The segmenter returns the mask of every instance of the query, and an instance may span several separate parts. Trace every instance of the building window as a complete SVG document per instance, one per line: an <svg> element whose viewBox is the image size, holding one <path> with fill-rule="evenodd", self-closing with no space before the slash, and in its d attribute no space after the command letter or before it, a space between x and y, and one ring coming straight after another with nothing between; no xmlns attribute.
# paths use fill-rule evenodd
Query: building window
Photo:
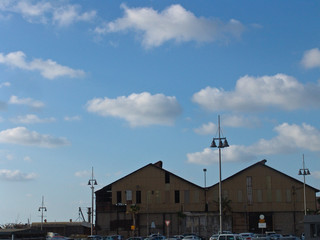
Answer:
<svg viewBox="0 0 320 240"><path fill-rule="evenodd" d="M157 190L155 192L155 199L156 203L160 204L161 202L161 192Z"/></svg>
<svg viewBox="0 0 320 240"><path fill-rule="evenodd" d="M165 203L170 203L170 191L165 191Z"/></svg>
<svg viewBox="0 0 320 240"><path fill-rule="evenodd" d="M189 190L185 190L184 193L184 203L190 203L190 194Z"/></svg>
<svg viewBox="0 0 320 240"><path fill-rule="evenodd" d="M175 190L175 203L180 203L180 191L179 190Z"/></svg>
<svg viewBox="0 0 320 240"><path fill-rule="evenodd" d="M136 202L137 204L141 203L141 191L136 191Z"/></svg>
<svg viewBox="0 0 320 240"><path fill-rule="evenodd" d="M117 191L117 203L122 203L122 200L121 191Z"/></svg>
<svg viewBox="0 0 320 240"><path fill-rule="evenodd" d="M247 201L248 205L252 205L253 204L253 200L252 185L252 178L251 176L247 176L246 180L247 186Z"/></svg>
<svg viewBox="0 0 320 240"><path fill-rule="evenodd" d="M170 173L169 172L165 172L165 181L166 185L168 183L170 183Z"/></svg>
<svg viewBox="0 0 320 240"><path fill-rule="evenodd" d="M128 201L132 201L132 191L130 190L126 190L126 200Z"/></svg>
<svg viewBox="0 0 320 240"><path fill-rule="evenodd" d="M238 202L243 202L243 195L242 190L238 190Z"/></svg>
<svg viewBox="0 0 320 240"><path fill-rule="evenodd" d="M292 190L288 189L286 191L286 200L289 204L290 203L292 198L291 197L291 191Z"/></svg>
<svg viewBox="0 0 320 240"><path fill-rule="evenodd" d="M282 194L280 189L277 189L276 192L276 201L278 202L282 202Z"/></svg>
<svg viewBox="0 0 320 240"><path fill-rule="evenodd" d="M199 195L199 191L194 191L194 201L195 203L199 203L200 200Z"/></svg>
<svg viewBox="0 0 320 240"><path fill-rule="evenodd" d="M263 202L262 190L261 189L257 189L257 202L261 202L259 203Z"/></svg>
<svg viewBox="0 0 320 240"><path fill-rule="evenodd" d="M267 193L267 202L272 202L272 196L271 181L271 176L266 176Z"/></svg>

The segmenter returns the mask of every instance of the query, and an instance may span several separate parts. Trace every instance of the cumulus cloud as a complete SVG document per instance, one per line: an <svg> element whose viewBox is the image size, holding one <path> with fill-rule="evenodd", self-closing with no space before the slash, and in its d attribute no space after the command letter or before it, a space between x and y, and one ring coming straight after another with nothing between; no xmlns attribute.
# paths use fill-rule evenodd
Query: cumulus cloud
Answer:
<svg viewBox="0 0 320 240"><path fill-rule="evenodd" d="M12 170L4 169L0 169L0 179L7 181L27 181L34 180L36 176L36 174L34 173L24 173L19 170Z"/></svg>
<svg viewBox="0 0 320 240"><path fill-rule="evenodd" d="M50 23L59 25L60 26L67 26L80 21L85 22L90 21L96 17L96 11L81 12L81 6L76 4L72 5L63 5L58 2L41 1L25 0L18 0L4 1L6 0L0 2L0 11L4 12L20 14L26 20L31 23L39 23L46 24Z"/></svg>
<svg viewBox="0 0 320 240"><path fill-rule="evenodd" d="M9 103L12 104L21 105L25 105L34 108L38 109L44 107L44 103L40 101L34 100L30 98L20 98L16 96L11 96L9 100Z"/></svg>
<svg viewBox="0 0 320 240"><path fill-rule="evenodd" d="M194 129L194 132L201 135L213 134L216 133L217 129L217 127L214 123L210 122L206 124L203 124L201 127Z"/></svg>
<svg viewBox="0 0 320 240"><path fill-rule="evenodd" d="M311 174L314 178L320 179L320 171L312 171Z"/></svg>
<svg viewBox="0 0 320 240"><path fill-rule="evenodd" d="M315 49L306 50L301 61L302 66L308 69L313 68L320 67L320 50L318 48L314 48Z"/></svg>
<svg viewBox="0 0 320 240"><path fill-rule="evenodd" d="M81 171L75 172L75 176L78 177L87 177L91 176L91 171L87 170L85 170Z"/></svg>
<svg viewBox="0 0 320 240"><path fill-rule="evenodd" d="M96 113L103 116L110 116L122 118L129 122L130 125L134 127L137 126L144 126L157 124L160 125L172 125L175 119L181 112L181 108L177 101L175 97L170 96L166 96L162 94L158 94L152 95L148 92L144 92L139 94L132 94L127 97L125 96L121 96L114 99L110 99L106 97L104 99L100 98L95 98L87 102L86 107L88 112Z"/></svg>
<svg viewBox="0 0 320 240"><path fill-rule="evenodd" d="M9 87L11 85L10 82L3 82L1 83L0 84L0 88L5 87Z"/></svg>
<svg viewBox="0 0 320 240"><path fill-rule="evenodd" d="M81 117L79 116L68 116L64 117L64 120L67 121L77 121L81 120Z"/></svg>
<svg viewBox="0 0 320 240"><path fill-rule="evenodd" d="M7 54L0 53L0 64L4 64L12 67L30 71L39 71L42 76L48 79L52 79L63 76L71 77L72 78L81 77L85 75L84 71L80 70L75 70L69 67L61 65L54 61L50 59L46 60L39 59L35 59L29 62L26 61L26 55L21 51L12 52Z"/></svg>
<svg viewBox="0 0 320 240"><path fill-rule="evenodd" d="M34 131L31 131L24 127L18 127L10 129L4 130L0 132L0 143L4 143L15 144L30 146L43 147L49 148L65 146L70 144L65 138L61 138L53 137L49 135L45 135L38 133Z"/></svg>
<svg viewBox="0 0 320 240"><path fill-rule="evenodd" d="M29 124L40 123L45 123L54 122L55 120L56 119L52 117L50 118L44 118L42 119L37 116L37 115L32 114L28 114L24 116L19 116L10 120L15 123Z"/></svg>
<svg viewBox="0 0 320 240"><path fill-rule="evenodd" d="M311 125L305 124L300 125L284 123L275 127L274 130L277 134L277 136L269 140L261 139L256 143L250 146L230 145L230 147L223 149L223 157L224 161L251 161L261 156L279 154L285 154L294 152L298 149L303 149L316 152L320 151L320 131ZM201 164L205 165L219 161L218 160L218 156L217 149L205 148L202 152L190 153L187 154L187 161L191 163Z"/></svg>
<svg viewBox="0 0 320 240"><path fill-rule="evenodd" d="M259 126L261 124L259 119L254 117L248 117L237 115L225 115L223 118L223 123L225 126L234 127L246 127L251 128Z"/></svg>
<svg viewBox="0 0 320 240"><path fill-rule="evenodd" d="M244 26L239 21L232 19L228 22L223 22L219 20L209 19L202 17L196 17L192 12L188 11L179 4L172 5L160 12L157 11L151 8L130 8L123 4L121 6L124 10L124 16L95 29L95 32L99 34L105 34L113 32L120 32L129 30L133 30L141 36L143 46L147 48L156 47L161 45L167 41L173 40L177 42L185 42L189 41L204 42L209 42L221 39L229 38L230 36L239 37L244 30Z"/></svg>
<svg viewBox="0 0 320 240"><path fill-rule="evenodd" d="M223 110L240 111L261 111L271 107L275 107L286 110L292 110L304 108L320 108L320 85L312 84L303 85L294 78L284 74L277 74L273 76L268 76L256 77L244 76L237 81L234 91L226 91L222 89L207 87L194 94L191 100L209 111L219 111Z"/></svg>

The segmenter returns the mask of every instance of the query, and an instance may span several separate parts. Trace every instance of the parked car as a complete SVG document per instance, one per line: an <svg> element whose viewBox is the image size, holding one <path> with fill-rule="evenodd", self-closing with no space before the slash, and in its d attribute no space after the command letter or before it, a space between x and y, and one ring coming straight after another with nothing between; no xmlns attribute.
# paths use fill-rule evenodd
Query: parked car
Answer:
<svg viewBox="0 0 320 240"><path fill-rule="evenodd" d="M219 234L214 234L208 239L211 240L217 240L219 236Z"/></svg>
<svg viewBox="0 0 320 240"><path fill-rule="evenodd" d="M283 236L280 234L271 234L270 236L269 234L270 240L280 240Z"/></svg>
<svg viewBox="0 0 320 240"><path fill-rule="evenodd" d="M252 239L254 236L254 234L252 233L240 233L239 235L243 237L244 240L252 240Z"/></svg>
<svg viewBox="0 0 320 240"><path fill-rule="evenodd" d="M202 240L201 237L194 235L189 235L185 236L182 240Z"/></svg>
<svg viewBox="0 0 320 240"><path fill-rule="evenodd" d="M220 234L218 238L218 240L243 240L243 238L238 234Z"/></svg>

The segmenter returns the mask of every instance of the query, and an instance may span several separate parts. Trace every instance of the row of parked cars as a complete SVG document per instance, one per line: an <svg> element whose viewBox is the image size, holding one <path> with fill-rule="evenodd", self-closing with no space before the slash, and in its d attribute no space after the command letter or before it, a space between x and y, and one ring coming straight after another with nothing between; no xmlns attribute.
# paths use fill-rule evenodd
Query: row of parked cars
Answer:
<svg viewBox="0 0 320 240"><path fill-rule="evenodd" d="M265 234L244 233L236 234L229 232L224 232L220 234L213 234L210 238L209 240L300 240L300 239L304 240L305 239L301 238L291 235L284 236L280 234L278 234L274 232L268 232Z"/></svg>

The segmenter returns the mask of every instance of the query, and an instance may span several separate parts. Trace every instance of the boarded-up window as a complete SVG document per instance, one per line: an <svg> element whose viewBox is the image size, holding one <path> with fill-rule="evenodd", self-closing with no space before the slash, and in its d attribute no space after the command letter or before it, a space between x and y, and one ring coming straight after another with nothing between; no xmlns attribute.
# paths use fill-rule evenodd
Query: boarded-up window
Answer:
<svg viewBox="0 0 320 240"><path fill-rule="evenodd" d="M199 191L194 191L194 201L195 203L199 203Z"/></svg>
<svg viewBox="0 0 320 240"><path fill-rule="evenodd" d="M266 180L267 194L267 202L272 202L272 189L271 180L271 176L266 176Z"/></svg>
<svg viewBox="0 0 320 240"><path fill-rule="evenodd" d="M276 201L278 202L282 202L282 194L281 189L277 189L276 192Z"/></svg>
<svg viewBox="0 0 320 240"><path fill-rule="evenodd" d="M170 203L170 191L165 191L165 203Z"/></svg>
<svg viewBox="0 0 320 240"><path fill-rule="evenodd" d="M291 190L290 189L286 189L286 202L291 202Z"/></svg>
<svg viewBox="0 0 320 240"><path fill-rule="evenodd" d="M161 203L161 196L160 191L156 190L155 193L156 204L157 202L158 204Z"/></svg>
<svg viewBox="0 0 320 240"><path fill-rule="evenodd" d="M248 205L252 205L253 203L253 199L252 184L252 178L251 176L247 176L246 180L247 188L247 201Z"/></svg>
<svg viewBox="0 0 320 240"><path fill-rule="evenodd" d="M190 203L190 194L189 190L185 190L184 193L184 203Z"/></svg>
<svg viewBox="0 0 320 240"><path fill-rule="evenodd" d="M243 202L243 194L242 190L238 190L238 202Z"/></svg>
<svg viewBox="0 0 320 240"><path fill-rule="evenodd" d="M263 190L259 189L255 192L257 192L257 202L260 202L260 204L263 200L262 191Z"/></svg>

